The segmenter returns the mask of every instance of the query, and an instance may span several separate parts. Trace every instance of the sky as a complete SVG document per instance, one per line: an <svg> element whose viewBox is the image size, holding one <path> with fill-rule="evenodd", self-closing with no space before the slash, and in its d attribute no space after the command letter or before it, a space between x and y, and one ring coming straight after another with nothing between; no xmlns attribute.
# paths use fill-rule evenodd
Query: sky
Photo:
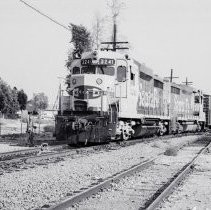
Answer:
<svg viewBox="0 0 211 210"><path fill-rule="evenodd" d="M174 81L180 83L188 77L188 80L193 82L193 86L203 90L210 95L211 93L211 0L124 0L125 6L121 12L118 21L118 37L120 41L130 41L131 55L154 70L154 73L163 77L170 75L170 69L174 69L174 75L180 77ZM50 103L54 103L58 92L59 82L58 77L64 77L68 73L65 64L70 47L71 33L63 28L50 21L26 6L18 0L0 0L0 77L12 87L15 86L19 89L23 89L28 95L30 99L34 93L44 92L49 98ZM75 1L71 0L27 0L25 1L66 26L71 23L76 24L81 24L91 30L94 18L97 13L103 16L108 16L109 13L106 4L106 0L79 0Z"/></svg>

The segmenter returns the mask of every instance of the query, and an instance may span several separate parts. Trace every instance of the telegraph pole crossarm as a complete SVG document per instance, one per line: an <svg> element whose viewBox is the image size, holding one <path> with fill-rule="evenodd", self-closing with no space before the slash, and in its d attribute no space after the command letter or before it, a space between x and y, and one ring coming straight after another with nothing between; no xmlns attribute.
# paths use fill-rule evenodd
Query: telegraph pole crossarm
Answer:
<svg viewBox="0 0 211 210"><path fill-rule="evenodd" d="M118 50L116 49L121 50L125 50L130 48L126 47L117 47L114 49ZM110 51L108 50L113 51L113 48L101 48L101 50L105 50Z"/></svg>
<svg viewBox="0 0 211 210"><path fill-rule="evenodd" d="M187 77L186 76L186 81L185 82L181 82L186 85L186 86L194 84L192 83L194 82L189 82Z"/></svg>
<svg viewBox="0 0 211 210"><path fill-rule="evenodd" d="M170 77L165 77L163 78L170 79L170 82L173 82L173 79L178 78L180 77L174 77L173 74L173 69L171 69L171 72Z"/></svg>
<svg viewBox="0 0 211 210"><path fill-rule="evenodd" d="M130 42L125 41L119 42L121 41L118 41L114 43L119 44L128 44ZM113 44L114 42L101 42L101 44Z"/></svg>
<svg viewBox="0 0 211 210"><path fill-rule="evenodd" d="M105 50L110 51L108 50L112 51L121 50L126 50L130 48L126 47L121 47L116 45L119 44L128 44L128 42L126 41L121 41L123 42L118 41L112 42L114 41L110 42L101 42L101 44L106 44L114 46L111 48L107 47L101 48L101 50Z"/></svg>

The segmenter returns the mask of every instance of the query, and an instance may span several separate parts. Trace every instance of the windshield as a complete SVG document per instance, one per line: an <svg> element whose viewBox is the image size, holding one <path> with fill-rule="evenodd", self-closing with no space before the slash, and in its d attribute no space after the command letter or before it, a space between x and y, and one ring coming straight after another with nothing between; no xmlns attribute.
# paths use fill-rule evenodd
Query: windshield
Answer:
<svg viewBox="0 0 211 210"><path fill-rule="evenodd" d="M113 76L115 71L114 72L114 67L106 66L99 66L97 67L98 71L97 70L98 74L103 74Z"/></svg>
<svg viewBox="0 0 211 210"><path fill-rule="evenodd" d="M91 66L85 66L81 68L81 75L82 74L103 74L113 76L115 73L115 68L110 66L95 66L91 65L93 66L89 65ZM78 74L80 71L80 70L79 70L77 69Z"/></svg>
<svg viewBox="0 0 211 210"><path fill-rule="evenodd" d="M81 72L83 74L95 74L96 72L96 67L94 66L89 66L85 67L82 67Z"/></svg>
<svg viewBox="0 0 211 210"><path fill-rule="evenodd" d="M74 67L72 71L72 74L80 74L80 68L78 67Z"/></svg>

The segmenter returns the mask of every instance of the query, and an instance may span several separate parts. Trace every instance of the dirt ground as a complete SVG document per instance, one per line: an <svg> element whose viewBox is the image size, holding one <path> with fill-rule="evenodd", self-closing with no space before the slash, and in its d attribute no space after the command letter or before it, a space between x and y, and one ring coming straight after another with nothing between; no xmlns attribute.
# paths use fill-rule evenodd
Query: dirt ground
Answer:
<svg viewBox="0 0 211 210"><path fill-rule="evenodd" d="M19 119L1 119L0 122L0 135L16 134L25 133L27 128L27 123L23 122L22 123L22 131L21 128L21 120ZM46 120L42 119L40 123L40 132L44 132L44 128L45 126L54 125L54 120L52 119L48 119ZM34 123L33 123L35 127L36 125L35 133L38 133L39 131L39 121L38 119L34 117L33 119Z"/></svg>
<svg viewBox="0 0 211 210"><path fill-rule="evenodd" d="M7 144L2 144L1 142L0 147L0 153L8 152L15 151L19 150L28 149L28 147L19 146L15 146Z"/></svg>

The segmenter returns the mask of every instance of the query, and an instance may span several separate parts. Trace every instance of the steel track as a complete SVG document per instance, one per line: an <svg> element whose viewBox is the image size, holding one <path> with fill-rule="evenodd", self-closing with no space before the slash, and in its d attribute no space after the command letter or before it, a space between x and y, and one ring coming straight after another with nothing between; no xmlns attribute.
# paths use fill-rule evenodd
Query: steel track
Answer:
<svg viewBox="0 0 211 210"><path fill-rule="evenodd" d="M14 159L19 160L22 158L36 155L37 154L40 152L40 148L28 148L30 149L19 150L8 152L0 153L0 164L1 162L1 161L12 160ZM94 149L97 148L103 148L104 145L116 145L120 144L122 146L128 146L136 144L141 142L152 141L156 139L165 139L175 137L180 137L182 136L169 135L168 136L156 137L146 138L136 139L125 141L117 141L109 142L109 144L104 144L92 146L89 147ZM85 148L89 148L87 147L80 147L77 149ZM76 147L73 147L69 149L76 149ZM184 135L181 135L184 136L188 134L186 134ZM58 146L54 146L55 148ZM194 134L189 134L192 135ZM194 135L196 135L195 133ZM59 146L58 147L59 149Z"/></svg>
<svg viewBox="0 0 211 210"><path fill-rule="evenodd" d="M118 149L123 146L129 146L144 142L148 142L157 140L162 139L167 139L172 137L176 137L177 138L182 136L186 136L187 134L184 134L182 135L176 136L174 135L158 137L145 138L141 139L131 140L123 142L111 142L108 144L97 145L93 146L76 148L74 147L69 147L69 149L65 149L62 151L53 151L41 152L40 154L40 148L31 148L29 149L10 152L0 154L0 175L4 175L3 174L8 172L10 173L15 170L19 170L23 164L25 169L27 169L27 168L26 164L30 165L31 164L41 164L40 161L47 160L47 162L42 162L45 166L49 162L53 162L55 158L58 159L58 158L62 158L69 155L74 155L77 153L90 153L94 152L98 150L114 150ZM52 148L57 149L62 148L61 145L59 146L52 146ZM188 134L189 135L194 135L192 134Z"/></svg>
<svg viewBox="0 0 211 210"><path fill-rule="evenodd" d="M106 180L102 180L98 183L92 184L92 185L82 189L78 191L78 194L70 198L65 200L58 204L48 208L48 210L61 210L66 209L83 200L87 198L92 196L94 194L98 193L101 189L110 187L111 183L115 181L131 175L138 171L142 170L148 166L152 165L155 160L159 158L160 155L164 155L161 153L156 156L158 157L146 161L139 164L123 171L105 179ZM178 185L185 176L189 173L192 168L193 165L200 155L201 154L205 152L211 145L211 143L210 142L207 146L200 150L198 154L187 164L166 184L161 187L152 197L154 199L151 199L146 203L144 208L140 209L154 210L160 203L166 197L172 192L173 188Z"/></svg>
<svg viewBox="0 0 211 210"><path fill-rule="evenodd" d="M60 157L61 158L65 156L67 156L76 153L76 151L70 150L67 150L63 151L51 152L45 153L45 152L38 155L38 151L36 155L33 155L21 157L16 158L2 161L0 161L0 168L4 168L5 171L5 167L6 165L6 169L12 168L14 165L15 163L16 165L20 163L25 164L30 164L39 161L54 158ZM39 150L40 152L40 149Z"/></svg>
<svg viewBox="0 0 211 210"><path fill-rule="evenodd" d="M29 164L29 165L37 162L43 160L61 157L63 157L67 155L76 153L76 151L68 149L63 149L62 146L55 146L49 151L41 151L41 149L39 148L37 148L22 150L12 152L2 153L0 154L0 175L4 174L5 172L7 173L8 171L11 172L17 169L18 167L19 169L21 165ZM62 149L63 151L59 151Z"/></svg>
<svg viewBox="0 0 211 210"><path fill-rule="evenodd" d="M105 188L109 188L109 187L112 183L116 181L132 174L138 171L142 170L147 167L151 165L157 157L152 159L140 163L140 164L133 166L130 168L122 171L113 175L112 176L100 181L100 183L97 183L93 184L86 189L80 192L76 195L69 199L67 199L58 204L47 209L50 210L62 210L72 206L73 205L85 199L98 192L102 189Z"/></svg>
<svg viewBox="0 0 211 210"><path fill-rule="evenodd" d="M42 151L41 148L42 147L34 147L32 148L31 148L20 150L13 151L0 153L0 164L3 161L16 159L32 156L37 154ZM52 152L55 151L67 148L70 148L67 144L63 145L62 143L61 145L53 146L48 146L47 149L44 148L43 150L49 150L49 151L51 150Z"/></svg>
<svg viewBox="0 0 211 210"><path fill-rule="evenodd" d="M20 150L12 151L8 152L0 153L0 161L10 160L12 159L21 157L36 153L37 153L41 150L38 148L31 148L29 149Z"/></svg>
<svg viewBox="0 0 211 210"><path fill-rule="evenodd" d="M202 149L199 152L190 162L183 167L181 171L172 178L169 183L166 184L164 188L162 186L162 190L158 190L159 193L154 195L152 200L148 203L146 204L144 209L148 210L152 210L156 209L163 200L168 197L184 178L190 173L193 168L194 164L196 161L200 156L202 154L207 151L210 146L211 148L211 142Z"/></svg>

